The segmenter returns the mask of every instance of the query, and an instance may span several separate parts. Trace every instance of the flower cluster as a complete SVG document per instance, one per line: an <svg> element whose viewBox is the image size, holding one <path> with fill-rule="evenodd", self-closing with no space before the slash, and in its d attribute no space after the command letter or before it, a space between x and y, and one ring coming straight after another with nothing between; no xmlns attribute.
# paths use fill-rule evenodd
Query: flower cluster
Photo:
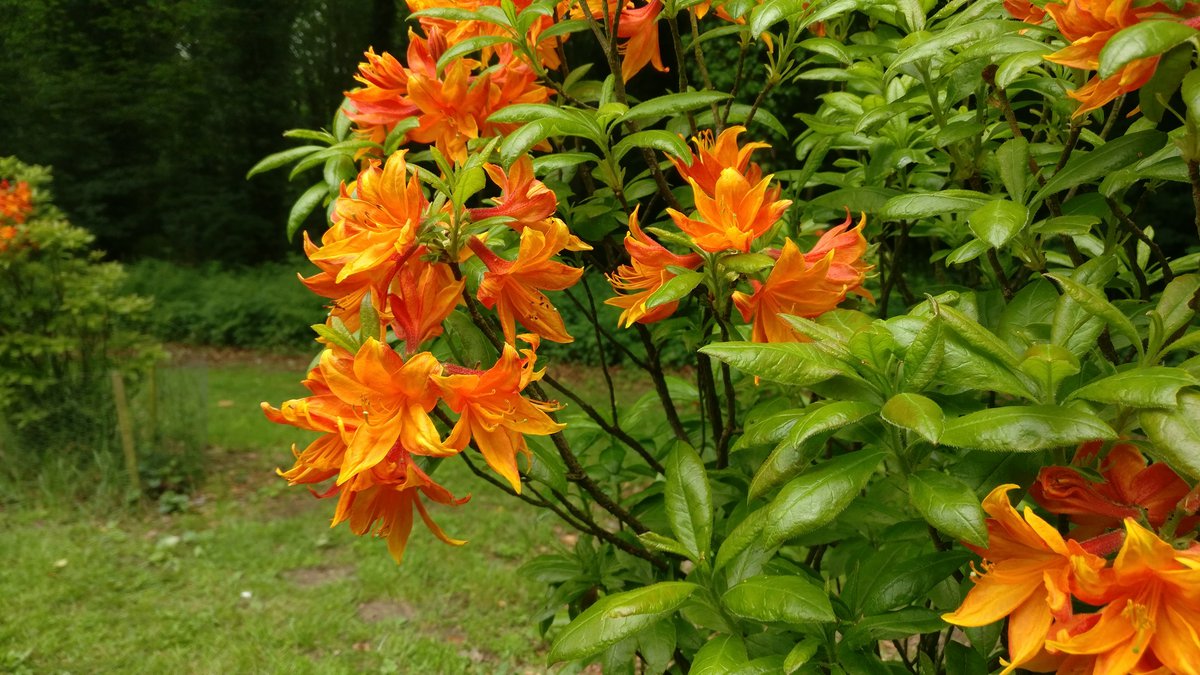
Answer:
<svg viewBox="0 0 1200 675"><path fill-rule="evenodd" d="M655 322L673 314L677 301L649 307L648 300L679 272L696 269L710 257L748 252L772 231L792 202L780 198L780 190L751 158L753 152L768 145L756 142L738 145L738 136L746 130L737 126L728 128L715 139L708 133L694 139L696 150L688 162L671 160L691 188L696 213L691 216L672 208L667 213L699 252L688 255L676 255L648 236L639 225L636 209L631 216L625 247L632 261L610 276L610 284L622 294L606 302L623 309L620 321L625 325ZM803 339L779 315L788 314L812 318L835 308L850 293L867 294L861 286L870 267L862 260L868 245L862 233L865 215L854 228L848 214L846 221L823 234L812 249L804 254L793 240L785 238L782 250L763 249L775 261L764 281L750 280L751 292L734 291L731 298L745 321L753 323L752 339L759 342L783 342Z"/></svg>
<svg viewBox="0 0 1200 675"><path fill-rule="evenodd" d="M8 242L15 238L17 234L16 225L23 224L33 209L31 189L28 183L24 181L11 182L6 179L0 181L0 252L8 249Z"/></svg>
<svg viewBox="0 0 1200 675"><path fill-rule="evenodd" d="M517 162L508 174L494 165L487 168L502 191L494 206L476 209L473 218L502 217L521 238L515 260L505 260L469 231L470 222L446 222L453 215L432 207L401 149L382 163L369 159L355 181L344 186L332 209L332 224L317 245L305 236L305 251L319 272L301 280L314 292L332 301L328 325L320 332L327 347L304 383L312 395L274 407L262 404L269 419L322 434L296 457L294 468L281 474L292 484L315 484L336 479L319 497L339 496L333 524L348 520L353 531L387 536L392 554L399 562L411 529L414 508L436 536L449 543L461 543L445 535L430 518L422 498L447 506L462 503L424 471L421 462L455 455L474 445L487 463L518 492L522 489L516 456L529 453L524 436L553 434L562 427L549 416L555 404L526 398L522 392L542 376L534 368L539 340L570 341L561 319L542 291L562 289L576 282L583 271L550 259L573 244L584 247L553 214L557 206L553 193L533 177L529 161ZM443 362L422 347L442 333L444 322L464 299L465 282L458 266L475 253L487 267L475 295L479 303L496 309L506 340L494 365L486 371ZM390 333L404 350L405 357L381 338ZM441 433L433 417L439 417L448 431ZM517 320L531 332L517 335ZM518 350L518 338L530 345Z"/></svg>
<svg viewBox="0 0 1200 675"><path fill-rule="evenodd" d="M1098 70L1101 52L1110 39L1123 29L1148 20L1174 20L1194 25L1200 18L1200 3L1175 3L1183 5L1174 11L1165 2L1135 3L1131 0L1076 0L1052 1L1040 7L1026 0L1005 0L1005 6L1014 17L1029 23L1039 24L1048 13L1070 45L1046 57L1051 62L1085 70ZM1074 115L1079 116L1104 105L1121 95L1137 90L1148 82L1157 68L1160 59L1158 55L1132 60L1107 77L1094 76L1082 87L1070 92L1070 96L1081 103Z"/></svg>
<svg viewBox="0 0 1200 675"><path fill-rule="evenodd" d="M989 539L986 549L968 545L985 560L981 571L974 575L976 583L958 610L942 618L958 626L983 626L1007 617L1009 659L1004 673L1017 669L1104 674L1152 672L1199 673L1200 667L1193 658L1200 646L1195 626L1200 625L1200 546L1194 543L1180 551L1170 543L1179 528L1193 529L1200 494L1189 494L1187 484L1164 463L1149 464L1132 444L1116 444L1101 465L1104 482L1091 481L1073 467L1044 467L1030 494L1048 512L1068 516L1075 525L1065 536L1026 506L1022 515L1010 505L1008 493L1019 486L1000 485L984 499ZM1082 447L1077 462L1094 458L1099 442Z"/></svg>

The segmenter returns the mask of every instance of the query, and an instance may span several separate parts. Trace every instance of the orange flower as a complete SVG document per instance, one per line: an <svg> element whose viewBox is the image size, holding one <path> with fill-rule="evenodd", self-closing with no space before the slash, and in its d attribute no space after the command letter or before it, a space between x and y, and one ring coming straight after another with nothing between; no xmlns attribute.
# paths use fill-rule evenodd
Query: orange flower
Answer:
<svg viewBox="0 0 1200 675"><path fill-rule="evenodd" d="M352 531L363 535L379 520L378 536L388 536L389 550L399 563L411 528L414 505L431 531L442 540L455 545L463 543L449 538L432 521L419 498L421 494L444 505L463 503L433 481L412 462L412 450L430 454L430 442L441 446L435 430L421 416L437 397L429 392L429 377L412 371L429 368L431 356L425 353L403 365L392 350L370 339L355 357L334 348L323 353L318 367L312 370L304 384L313 395L283 403L278 410L262 402L263 411L271 421L322 433L301 453L292 448L297 460L291 471L278 471L291 485L320 483L339 475L338 481L320 497L340 495L332 526L349 518ZM394 439L378 431L379 426L395 427L394 420L402 419L402 427ZM367 449L365 458L363 443L377 445ZM380 386L382 391L371 391L369 386Z"/></svg>
<svg viewBox="0 0 1200 675"><path fill-rule="evenodd" d="M387 52L377 55L370 48L364 55L366 61L359 64L359 71L354 77L365 86L345 93L354 106L345 111L348 117L357 124L364 135L381 144L396 123L417 113L417 108L406 98L408 82L408 71L396 58ZM418 39L411 39L408 59L411 64L419 59L414 53L426 50L426 44Z"/></svg>
<svg viewBox="0 0 1200 675"><path fill-rule="evenodd" d="M850 291L866 293L859 288L868 269L861 259L867 245L860 232L865 223L865 217L855 229L847 230L850 220L824 234L810 253L802 255L794 242L788 239L765 283L750 281L754 291L748 295L740 291L733 293L733 300L744 320L753 322L752 339L757 342L782 342L797 341L802 338L779 315L787 314L809 318L818 316L836 307Z"/></svg>
<svg viewBox="0 0 1200 675"><path fill-rule="evenodd" d="M27 181L19 181L14 185L7 180L0 180L0 223L6 220L13 224L19 224L24 223L27 217L33 210L31 189Z"/></svg>
<svg viewBox="0 0 1200 675"><path fill-rule="evenodd" d="M7 250L10 241L16 237L17 231L14 226L7 225L3 226L0 226L0 252Z"/></svg>
<svg viewBox="0 0 1200 675"><path fill-rule="evenodd" d="M1167 12L1167 8L1162 2L1134 8L1132 0L1067 0L1065 4L1051 3L1044 8L1054 19L1061 33L1071 44L1067 47L1047 56L1047 60L1066 66L1088 70L1098 69L1100 51L1116 33L1155 15L1166 14L1165 17L1184 18ZM1131 61L1106 79L1094 76L1086 85L1068 94L1082 103L1073 116L1079 116L1104 105L1121 94L1135 91L1150 80L1160 59L1156 56ZM1195 3L1188 3L1183 10L1190 16L1195 14L1200 7Z"/></svg>
<svg viewBox="0 0 1200 675"><path fill-rule="evenodd" d="M1052 513L1070 515L1078 526L1072 533L1073 538L1082 539L1097 535L1120 524L1124 518L1145 516L1150 526L1161 527L1188 492L1189 486L1164 462L1148 466L1145 458L1135 446L1121 442L1113 447L1103 462L1101 472L1107 482L1099 483L1091 481L1072 468L1052 466L1042 468L1030 493L1039 504ZM1185 531L1190 530L1200 519L1188 518L1182 525Z"/></svg>
<svg viewBox="0 0 1200 675"><path fill-rule="evenodd" d="M411 354L425 341L442 334L442 324L462 299L461 295L465 281L456 279L447 265L426 262L421 259L421 248L399 268L390 288L389 303L392 327L398 338L406 342L406 351Z"/></svg>
<svg viewBox="0 0 1200 675"><path fill-rule="evenodd" d="M357 329L359 307L364 296L370 292L373 306L383 315L387 307L386 297L389 284L405 260L414 253L416 237L428 205L416 176L408 174L403 151L398 151L389 158L381 171L377 161L370 161L353 186L343 186L342 193L335 203L332 226L322 235L322 246L316 247L305 234L304 243L307 256L322 271L302 280L314 293L335 300L332 315L344 321L351 330Z"/></svg>
<svg viewBox="0 0 1200 675"><path fill-rule="evenodd" d="M339 350L327 349L321 356L319 366L332 394L355 407L363 420L352 433L342 432L347 448L339 473L338 485L383 461L395 445L417 455L446 456L456 454L456 450L444 444L428 414L436 404L438 398L430 380L441 371L441 365L431 353L422 352L405 361L384 343L369 337L353 357Z"/></svg>
<svg viewBox="0 0 1200 675"><path fill-rule="evenodd" d="M609 17L609 22L620 13L617 38L626 40L617 47L623 55L621 75L624 81L629 81L648 64L652 64L660 73L668 70L661 59L657 22L661 15L662 5L660 0L653 0L636 9L633 2L623 2L619 0L594 0L589 5L593 17L599 21ZM580 19L586 16L580 3L570 10L571 18ZM561 2L559 6L563 14L571 3ZM607 9L599 3L607 2Z"/></svg>
<svg viewBox="0 0 1200 675"><path fill-rule="evenodd" d="M666 268L670 266L694 269L702 262L698 254L676 255L644 233L638 223L638 208L636 207L629 220L629 231L624 238L624 246L630 257L630 264L620 266L614 274L608 277L610 283L621 295L606 299L605 303L623 309L618 324L628 328L635 322L646 324L661 320L673 314L678 305L676 301L650 308L646 307L647 300L676 274Z"/></svg>
<svg viewBox="0 0 1200 675"><path fill-rule="evenodd" d="M517 231L553 216L557 208L557 199L555 194L534 176L532 159L527 154L519 158L506 173L502 167L485 163L484 168L495 184L501 188L501 196L493 200L496 206L470 209L472 219L477 220L499 216L506 216L514 219L514 227Z"/></svg>
<svg viewBox="0 0 1200 675"><path fill-rule="evenodd" d="M747 129L741 126L731 126L726 129L714 140L712 130L704 130L691 139L697 147L689 163L685 164L672 156L670 159L684 180L694 181L705 194L714 194L722 171L728 167L745 176L749 182L759 182L763 173L758 165L750 161L751 154L757 149L770 148L769 144L758 142L751 142L739 147L737 137ZM777 187L772 200L778 197Z"/></svg>
<svg viewBox="0 0 1200 675"><path fill-rule="evenodd" d="M1036 25L1040 24L1046 15L1046 10L1033 4L1028 0L1004 0L1004 6L1011 16L1024 22Z"/></svg>
<svg viewBox="0 0 1200 675"><path fill-rule="evenodd" d="M554 404L529 400L519 393L531 382L540 379L542 372L533 370L536 359L534 349L522 350L523 358L512 345L506 344L500 358L492 368L483 372L464 369L448 369L449 374L437 380L447 403L460 416L446 444L462 450L472 438L489 465L506 479L517 492L522 491L516 457L518 453L530 455L524 435L550 435L564 428L549 417L546 412L557 409Z"/></svg>
<svg viewBox="0 0 1200 675"><path fill-rule="evenodd" d="M574 339L567 334L563 321L557 310L541 291L546 290L562 290L576 283L584 271L549 259L567 246L570 236L565 225L559 221L545 231L527 227L522 233L516 261L509 261L499 258L479 239L472 237L469 241L470 246L488 268L477 291L477 297L488 309L495 308L507 342L511 344L516 340L515 320L544 339L562 343L570 342Z"/></svg>
<svg viewBox="0 0 1200 675"><path fill-rule="evenodd" d="M418 21L427 34L436 29L443 34L449 44L457 44L465 40L483 36L510 36L509 30L492 22L477 20L452 20L427 17L421 17ZM537 45L536 53L540 63L546 68L555 69L561 64L553 40L539 41L540 34L555 23L554 17L542 15L535 19L527 34L529 43ZM415 13L426 9L451 8L476 12L485 7L502 7L502 3L497 0L406 0L410 13ZM514 0L513 5L518 14L527 8L532 4L532 0ZM485 61L494 48L488 47L483 50Z"/></svg>
<svg viewBox="0 0 1200 675"><path fill-rule="evenodd" d="M1097 570L1104 566L1104 560L1085 551L1074 541L1065 541L1056 529L1026 508L1023 517L1010 505L1007 493L1019 486L1008 484L995 488L984 500L983 507L990 517L987 521L989 541L987 549L967 546L984 558L984 573L974 577L976 583L957 611L941 616L947 623L970 627L987 625L1009 616L1008 641L1010 662L1003 672L1008 673L1042 654L1048 630L1054 620L1067 621L1071 615L1070 582L1077 570Z"/></svg>
<svg viewBox="0 0 1200 675"><path fill-rule="evenodd" d="M1091 628L1072 635L1055 634L1046 647L1068 654L1092 657L1084 660L1096 675L1121 674L1142 670L1161 664L1169 672L1191 675L1200 674L1200 638L1197 631L1200 624L1200 550L1178 551L1130 518L1125 519L1126 539L1111 568L1077 576L1074 593L1085 603L1104 606Z"/></svg>
<svg viewBox="0 0 1200 675"><path fill-rule="evenodd" d="M754 185L735 169L725 167L718 178L713 195L706 194L694 180L689 178L699 219L690 218L673 209L668 209L668 213L680 229L692 237L697 246L709 252L720 252L732 249L747 253L753 240L765 233L777 222L790 204L791 200L774 200L779 195L778 188L768 188L772 176L767 176Z"/></svg>

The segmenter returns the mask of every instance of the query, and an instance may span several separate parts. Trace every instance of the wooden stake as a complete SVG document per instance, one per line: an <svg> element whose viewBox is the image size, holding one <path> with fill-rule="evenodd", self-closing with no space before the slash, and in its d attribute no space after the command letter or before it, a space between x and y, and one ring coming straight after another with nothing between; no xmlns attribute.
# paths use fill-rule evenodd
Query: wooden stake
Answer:
<svg viewBox="0 0 1200 675"><path fill-rule="evenodd" d="M126 467L130 480L130 486L140 500L142 494L134 436L133 424L126 395L123 378L120 372L116 370L110 371L114 400L121 437Z"/></svg>

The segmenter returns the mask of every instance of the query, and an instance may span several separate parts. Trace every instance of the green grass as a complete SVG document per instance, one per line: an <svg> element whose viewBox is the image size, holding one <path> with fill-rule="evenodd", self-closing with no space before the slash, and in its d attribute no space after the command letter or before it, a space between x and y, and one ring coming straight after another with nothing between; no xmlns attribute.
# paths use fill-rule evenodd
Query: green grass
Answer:
<svg viewBox="0 0 1200 675"><path fill-rule="evenodd" d="M329 529L333 500L315 500L302 488L288 488L273 469L291 464L290 443L304 441L304 434L265 422L257 405L262 398L274 403L303 394L298 371L246 363L206 368L207 480L185 513L169 516L113 510L93 503L31 498L0 504L0 598L0 672L351 672L492 673L545 671L545 647L532 620L545 591L516 572L521 562L558 546L556 522L473 477L459 462L448 462L436 476L457 494L474 493L470 502L456 509L434 506L433 515L449 534L471 541L462 548L447 547L417 525L402 566L394 565L382 540L355 537L345 526Z"/></svg>

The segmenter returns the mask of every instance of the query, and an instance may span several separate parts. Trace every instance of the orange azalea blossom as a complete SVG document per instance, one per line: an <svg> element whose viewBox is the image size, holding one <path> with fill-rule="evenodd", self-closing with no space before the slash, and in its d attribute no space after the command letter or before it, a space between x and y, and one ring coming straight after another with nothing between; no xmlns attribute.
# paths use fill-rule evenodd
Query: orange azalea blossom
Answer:
<svg viewBox="0 0 1200 675"><path fill-rule="evenodd" d="M469 209L472 219L477 220L492 217L506 217L512 219L506 224L519 233L529 226L545 234L560 227L566 227L564 222L552 216L557 209L557 196L543 183L534 177L532 160L527 154L515 161L506 173L502 167L485 163L484 168L493 181L502 191L500 197L493 199L495 206ZM591 250L591 246L572 233L565 248L572 251L582 251Z"/></svg>
<svg viewBox="0 0 1200 675"><path fill-rule="evenodd" d="M370 48L364 55L366 61L359 64L359 69L354 78L365 86L344 93L355 106L345 111L348 117L358 125L361 133L376 142L382 143L393 127L402 120L418 113L417 107L407 100L408 70L393 56L387 52L377 55ZM408 49L408 61L415 67L421 63L429 63L427 43L419 39L411 39Z"/></svg>
<svg viewBox="0 0 1200 675"><path fill-rule="evenodd" d="M1019 486L1008 484L996 487L983 501L983 508L988 514L988 548L966 545L984 558L983 573L973 575L976 583L957 611L941 616L947 623L969 627L984 626L1009 616L1008 634L1009 662L1003 672L1007 673L1032 661L1042 655L1047 633L1055 620L1066 622L1072 615L1070 592L1072 578L1080 570L1097 570L1105 566L1104 559L1087 552L1073 540L1065 541L1055 528L1026 508L1023 517L1011 506L1007 493Z"/></svg>
<svg viewBox="0 0 1200 675"><path fill-rule="evenodd" d="M322 235L322 245L318 248L305 234L304 247L309 258L321 271L302 280L315 294L335 300L331 316L341 319L352 331L358 328L358 312L363 298L369 293L373 306L386 318L388 288L401 266L416 251L415 240L428 204L416 175L409 176L403 150L390 156L381 170L377 161L370 161L354 184L343 186L341 195L335 203L331 227Z"/></svg>
<svg viewBox="0 0 1200 675"><path fill-rule="evenodd" d="M3 226L0 226L0 252L7 250L9 246L9 241L14 240L17 234L17 230L14 226L7 225Z"/></svg>
<svg viewBox="0 0 1200 675"><path fill-rule="evenodd" d="M353 357L341 350L328 349L321 355L319 367L332 394L355 408L361 420L352 432L339 430L347 447L337 481L339 485L382 462L394 446L414 454L430 456L449 456L458 452L442 441L429 414L438 401L432 378L441 371L441 364L428 351L417 354L406 361L384 343L369 337Z"/></svg>
<svg viewBox="0 0 1200 675"><path fill-rule="evenodd" d="M1110 39L1121 30L1157 15L1181 20L1200 14L1200 3L1189 3L1184 6L1182 15L1170 13L1165 4L1158 3L1135 7L1132 0L1069 0L1062 4L1055 2L1047 4L1045 9L1053 18L1063 36L1071 43L1068 47L1047 56L1047 60L1066 66L1088 70L1098 70L1100 52ZM1068 94L1082 103L1073 116L1079 116L1103 106L1120 95L1134 91L1148 82L1158 65L1159 56L1132 60L1108 78L1094 76L1086 85Z"/></svg>
<svg viewBox="0 0 1200 675"><path fill-rule="evenodd" d="M1195 675L1200 671L1200 548L1178 551L1130 518L1124 520L1126 535L1125 542L1110 569L1085 570L1074 575L1075 596L1086 603L1104 607L1086 630L1053 634L1047 642L1048 649L1072 655L1064 665L1098 675L1119 674L1163 668L1155 671Z"/></svg>
<svg viewBox="0 0 1200 675"><path fill-rule="evenodd" d="M456 280L450 268L443 264L426 262L421 257L423 246L400 267L391 285L388 305L393 330L400 339L405 341L407 354L415 352L421 344L432 338L442 334L442 324L454 309L462 301L463 279Z"/></svg>
<svg viewBox="0 0 1200 675"><path fill-rule="evenodd" d="M672 156L670 159L682 177L686 180L692 181L706 194L715 194L718 181L723 170L727 168L734 169L752 183L758 182L762 176L761 168L750 160L751 154L758 149L769 148L769 144L758 142L751 142L739 147L737 137L747 129L741 126L731 126L724 130L715 140L711 130L704 130L691 139L697 148L687 165ZM778 188L774 188L770 200L776 200L779 194Z"/></svg>
<svg viewBox="0 0 1200 675"><path fill-rule="evenodd" d="M367 532L375 521L380 521L379 536L388 536L390 553L400 561L412 524L412 509L415 505L429 528L442 540L454 544L463 543L447 537L429 517L419 498L420 494L442 504L458 504L465 500L455 500L446 489L435 483L412 462L410 454L398 442L390 447L378 463L344 483L336 484L319 498L340 494L332 526L350 518L352 530L358 535ZM326 379L327 358L323 355L321 365L311 371L303 384L313 393L309 397L285 402L277 409L264 402L261 407L271 421L321 433L302 453L292 448L297 461L291 470L277 472L292 485L320 483L340 474L347 459L348 442L353 442L369 417L358 401L348 401L332 390ZM348 360L349 356L341 352L330 358Z"/></svg>
<svg viewBox="0 0 1200 675"><path fill-rule="evenodd" d="M646 324L661 320L673 314L678 305L678 300L651 308L646 307L647 299L677 274L666 268L670 266L692 269L698 267L702 260L698 254L676 255L644 233L639 224L637 206L629 218L629 230L624 239L624 246L630 257L630 264L621 266L608 279L614 290L620 293L617 297L606 299L605 303L623 309L617 324L627 328L635 322Z"/></svg>
<svg viewBox="0 0 1200 675"><path fill-rule="evenodd" d="M668 213L679 228L691 237L698 247L714 253L732 249L743 252L749 252L751 243L775 225L792 202L788 200L774 200L779 194L778 188L768 187L772 176L768 175L753 185L746 177L733 168L725 168L721 172L712 195L703 191L694 179L689 178L699 219L693 219L673 209L668 209Z"/></svg>
<svg viewBox="0 0 1200 675"><path fill-rule="evenodd" d="M27 181L19 181L14 184L7 180L0 180L0 223L7 221L12 224L22 224L33 209L31 189Z"/></svg>
<svg viewBox="0 0 1200 675"><path fill-rule="evenodd" d="M1011 16L1024 22L1036 25L1040 24L1046 16L1046 10L1033 4L1028 0L1004 0L1004 6Z"/></svg>
<svg viewBox="0 0 1200 675"><path fill-rule="evenodd" d="M1134 445L1119 442L1110 451L1101 465L1101 472L1107 482L1099 483L1089 480L1072 468L1055 466L1043 467L1030 491L1032 497L1044 508L1053 513L1070 515L1077 526L1071 535L1077 539L1088 538L1120 525L1124 518L1140 518L1144 512L1147 522L1154 527L1161 527L1188 493L1190 487L1166 463L1158 463L1147 466L1147 460ZM1190 531L1200 520L1194 517L1180 522L1184 531ZM1081 454L1087 454L1082 447ZM1102 443L1095 441L1097 447Z"/></svg>
<svg viewBox="0 0 1200 675"><path fill-rule="evenodd" d="M639 8L635 8L634 3L617 0L594 0L588 5L594 18L602 21L607 17L616 17L619 11L618 38L626 41L617 46L623 56L621 74L624 81L629 81L649 63L659 72L667 72L668 68L662 63L657 22L661 15L662 5L660 0L652 0ZM580 19L586 16L582 3L577 3L570 11L571 18ZM573 3L563 2L559 4L561 14L566 14L568 6ZM599 3L607 2L607 9Z"/></svg>
<svg viewBox="0 0 1200 675"><path fill-rule="evenodd" d="M562 319L558 311L541 291L546 290L562 290L575 284L583 273L582 269L568 266L550 259L568 244L571 236L565 225L558 221L545 231L527 228L522 232L516 261L508 261L499 257L477 238L473 237L467 243L488 268L477 291L478 300L487 308L495 308L507 342L513 344L516 336L515 321L519 322L541 338L562 343L570 342L574 339L567 333Z"/></svg>
<svg viewBox="0 0 1200 675"><path fill-rule="evenodd" d="M566 426L551 420L547 412L557 409L556 404L533 401L522 396L520 392L531 382L541 379L542 371L534 371L536 347L518 352L511 344L505 344L501 357L493 367L486 371L473 371L463 368L447 368L448 374L437 379L447 404L460 416L447 441L448 445L462 450L472 439L490 467L506 479L517 493L521 491L521 482L516 459L518 454L530 455L524 435L552 435ZM528 336L536 345L536 336Z"/></svg>
<svg viewBox="0 0 1200 675"><path fill-rule="evenodd" d="M850 229L850 219L824 234L810 253L803 254L792 240L788 239L765 283L750 281L754 291L749 295L739 291L733 293L733 301L745 321L753 321L752 340L759 342L795 342L803 339L780 315L786 314L809 318L818 316L836 307L851 292L866 294L860 287L869 267L861 261L867 247L861 232L865 224L865 214L857 227Z"/></svg>

